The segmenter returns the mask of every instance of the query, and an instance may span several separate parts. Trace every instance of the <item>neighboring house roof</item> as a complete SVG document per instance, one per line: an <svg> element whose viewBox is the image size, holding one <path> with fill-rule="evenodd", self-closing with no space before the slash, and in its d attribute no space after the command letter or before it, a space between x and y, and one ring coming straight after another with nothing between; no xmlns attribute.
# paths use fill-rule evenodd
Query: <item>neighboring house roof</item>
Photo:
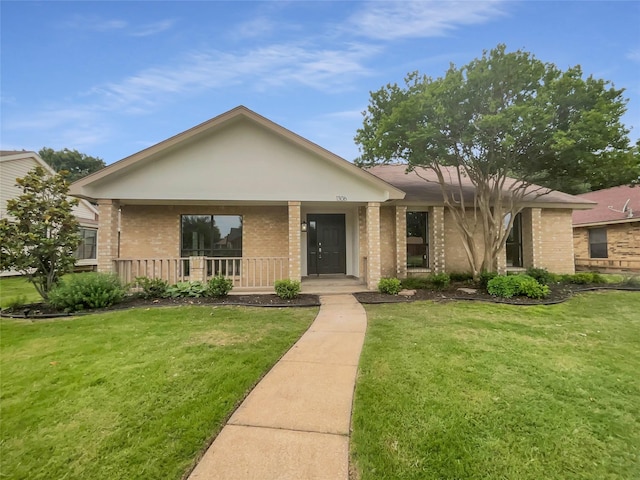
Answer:
<svg viewBox="0 0 640 480"><path fill-rule="evenodd" d="M25 175L37 165L39 165L52 175L56 174L55 170L36 153L31 151L0 151L0 166L2 187L0 190L1 197L0 208L0 216L6 216L6 201L18 195L22 192L21 188L17 187L15 183L16 178L21 178ZM73 207L73 212L83 226L97 226L97 222L98 210L88 201L81 199L78 206Z"/></svg>
<svg viewBox="0 0 640 480"><path fill-rule="evenodd" d="M573 226L583 226L616 223L623 223L640 221L640 186L631 187L629 186L619 186L610 188L586 193L578 195L578 197L598 203L594 209L587 211L577 211L573 213Z"/></svg>
<svg viewBox="0 0 640 480"><path fill-rule="evenodd" d="M118 199L123 203L187 203L248 201L281 203L290 200L325 202L330 201L381 201L404 198L404 192L312 142L259 115L242 105L210 120L117 162L72 184L70 194L89 199Z"/></svg>
<svg viewBox="0 0 640 480"><path fill-rule="evenodd" d="M435 173L430 169L419 167L412 171L407 173L407 166L403 164L390 164L371 167L368 171L407 193L402 203L412 204L442 205L443 201L442 192ZM532 192L525 199L525 206L535 205L547 208L565 208L580 209L591 208L596 204L588 199L586 199L534 185L528 189ZM465 202L473 202L474 187L468 178L462 177L462 190ZM458 180L455 174L455 169L443 167L443 171L447 173L457 195Z"/></svg>

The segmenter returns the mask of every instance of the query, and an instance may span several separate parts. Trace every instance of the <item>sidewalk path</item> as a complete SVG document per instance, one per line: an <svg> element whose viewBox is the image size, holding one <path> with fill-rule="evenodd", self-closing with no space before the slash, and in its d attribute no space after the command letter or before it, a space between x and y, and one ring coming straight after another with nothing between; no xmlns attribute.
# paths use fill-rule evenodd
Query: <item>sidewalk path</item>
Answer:
<svg viewBox="0 0 640 480"><path fill-rule="evenodd" d="M364 309L352 295L327 295L320 297L321 307L317 317L309 329L253 390L230 419L191 474L188 480L271 480L348 480L349 436L352 402L359 358L364 339L367 321Z"/></svg>

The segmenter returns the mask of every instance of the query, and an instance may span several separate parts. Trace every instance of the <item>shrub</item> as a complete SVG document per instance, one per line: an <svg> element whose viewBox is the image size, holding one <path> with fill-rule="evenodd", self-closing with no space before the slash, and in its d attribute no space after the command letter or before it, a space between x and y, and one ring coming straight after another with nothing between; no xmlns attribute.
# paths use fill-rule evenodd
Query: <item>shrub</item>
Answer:
<svg viewBox="0 0 640 480"><path fill-rule="evenodd" d="M484 271L480 273L479 279L480 287L486 290L487 290L489 281L498 276L497 272L492 272Z"/></svg>
<svg viewBox="0 0 640 480"><path fill-rule="evenodd" d="M492 295L503 298L510 298L514 296L525 296L531 298L545 298L550 292L548 285L542 285L529 275L517 275L497 276L490 280L487 285L487 291Z"/></svg>
<svg viewBox="0 0 640 480"><path fill-rule="evenodd" d="M409 289L427 289L430 285L428 277L408 277L401 280L401 284L402 288Z"/></svg>
<svg viewBox="0 0 640 480"><path fill-rule="evenodd" d="M453 272L449 274L450 278L451 281L456 282L466 282L472 280L473 280L473 274L469 272Z"/></svg>
<svg viewBox="0 0 640 480"><path fill-rule="evenodd" d="M211 278L208 283L207 288L207 295L215 297L222 297L227 296L229 292L233 289L233 280L225 277L221 275L218 275Z"/></svg>
<svg viewBox="0 0 640 480"><path fill-rule="evenodd" d="M381 278L378 284L378 289L380 293L392 295L397 295L402 289L402 285L400 280L396 278Z"/></svg>
<svg viewBox="0 0 640 480"><path fill-rule="evenodd" d="M167 296L167 290L169 286L168 282L160 278L151 279L147 277L136 277L136 285L142 289L141 296L146 299L155 298L162 298Z"/></svg>
<svg viewBox="0 0 640 480"><path fill-rule="evenodd" d="M447 288L450 284L451 279L448 273L439 273L438 274L434 274L429 277L429 280L433 287L437 289L443 289Z"/></svg>
<svg viewBox="0 0 640 480"><path fill-rule="evenodd" d="M623 279L622 284L623 285L631 287L640 287L640 275L633 275Z"/></svg>
<svg viewBox="0 0 640 480"><path fill-rule="evenodd" d="M63 277L61 283L50 292L48 300L50 304L56 308L71 312L81 310L87 308L104 308L120 302L124 296L126 290L117 276L111 274L97 273L86 273Z"/></svg>
<svg viewBox="0 0 640 480"><path fill-rule="evenodd" d="M27 298L25 295L20 295L17 297L15 297L9 300L6 304L6 309L11 311L15 311L20 309L26 305L28 303Z"/></svg>
<svg viewBox="0 0 640 480"><path fill-rule="evenodd" d="M276 295L282 299L292 299L298 296L300 292L301 288L300 282L288 279L284 279L282 280L278 280L274 283Z"/></svg>
<svg viewBox="0 0 640 480"><path fill-rule="evenodd" d="M207 286L199 281L195 281L191 282L180 282L167 288L167 296L174 298L183 297L188 297L197 298L205 296L207 291Z"/></svg>
<svg viewBox="0 0 640 480"><path fill-rule="evenodd" d="M539 283L543 285L548 285L554 282L555 276L547 270L543 268L537 268L531 267L527 269L526 274L527 275L535 279Z"/></svg>

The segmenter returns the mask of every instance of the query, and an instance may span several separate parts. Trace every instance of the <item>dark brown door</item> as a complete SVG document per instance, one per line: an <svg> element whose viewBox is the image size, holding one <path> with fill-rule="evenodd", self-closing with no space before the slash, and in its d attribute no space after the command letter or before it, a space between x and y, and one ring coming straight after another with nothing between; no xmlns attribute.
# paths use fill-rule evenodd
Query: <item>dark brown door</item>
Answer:
<svg viewBox="0 0 640 480"><path fill-rule="evenodd" d="M307 216L308 230L307 236L308 240L307 251L308 249L308 274L342 274L346 273L346 251L345 218L344 214L311 214Z"/></svg>

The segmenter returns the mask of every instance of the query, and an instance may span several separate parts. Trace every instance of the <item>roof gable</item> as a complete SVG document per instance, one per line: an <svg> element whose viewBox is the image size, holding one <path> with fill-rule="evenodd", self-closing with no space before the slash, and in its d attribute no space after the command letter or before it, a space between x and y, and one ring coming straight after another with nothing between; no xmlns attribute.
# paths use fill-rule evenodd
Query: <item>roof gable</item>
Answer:
<svg viewBox="0 0 640 480"><path fill-rule="evenodd" d="M120 199L125 202L234 201L281 202L289 200L312 201L385 201L391 198L403 198L403 192L332 153L243 107L237 108L107 167L74 183L71 189L72 194L88 198Z"/></svg>

